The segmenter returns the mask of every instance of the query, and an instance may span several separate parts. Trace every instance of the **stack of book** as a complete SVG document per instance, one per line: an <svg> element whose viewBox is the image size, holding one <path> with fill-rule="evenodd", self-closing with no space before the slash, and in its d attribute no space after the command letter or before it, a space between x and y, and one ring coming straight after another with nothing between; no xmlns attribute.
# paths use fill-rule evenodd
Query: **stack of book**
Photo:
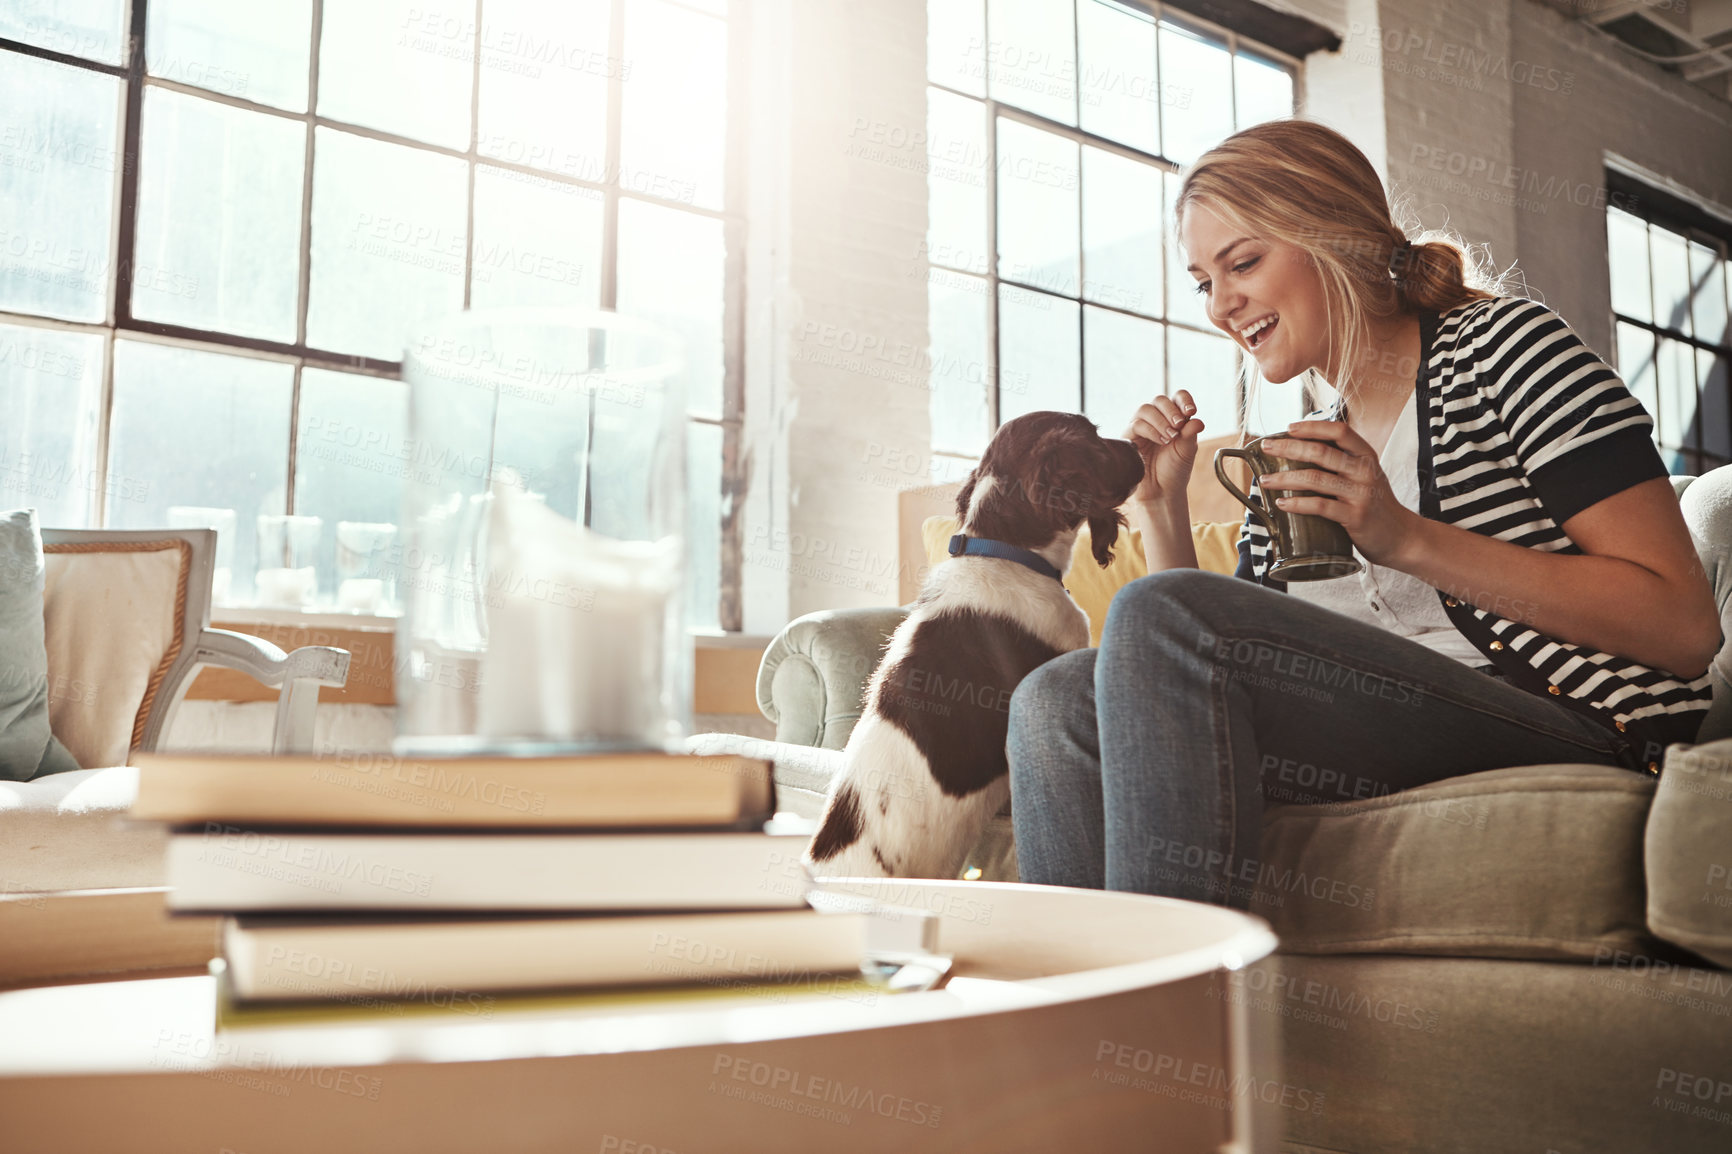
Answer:
<svg viewBox="0 0 1732 1154"><path fill-rule="evenodd" d="M936 918L922 911L890 911L812 891L800 857L810 834L776 832L769 764L745 757L644 754L584 757L400 759L382 753L330 758L139 754L140 784L131 816L171 824L166 873L171 911L225 915L222 937L226 994L235 1004L399 1001L450 1004L517 992L627 986L800 984L825 974L859 978L863 965L935 953Z"/></svg>

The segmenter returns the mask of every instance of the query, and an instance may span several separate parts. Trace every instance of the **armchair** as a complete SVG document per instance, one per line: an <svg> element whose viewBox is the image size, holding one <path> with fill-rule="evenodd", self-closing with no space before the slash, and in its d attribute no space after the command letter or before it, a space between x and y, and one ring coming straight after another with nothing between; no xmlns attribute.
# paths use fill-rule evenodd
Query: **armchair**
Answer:
<svg viewBox="0 0 1732 1154"><path fill-rule="evenodd" d="M131 750L156 751L199 666L210 664L241 670L272 687L281 687L272 752L303 752L312 748L313 711L319 686L340 687L346 683L350 655L342 649L308 646L288 654L261 638L209 627L215 532L209 529L124 531L44 529L45 571L44 614L51 683L62 691L50 696L51 729L83 767L92 768L123 765Z"/></svg>
<svg viewBox="0 0 1732 1154"><path fill-rule="evenodd" d="M243 670L270 686L281 687L272 749L280 753L312 750L314 712L319 686L343 686L351 657L346 650L311 645L288 653L261 638L209 627L215 533L209 529L125 531L45 529L44 633L48 657L50 729L83 768L23 782L0 782L0 894L160 885L164 837L159 829L120 821L136 788L136 771L126 765L133 750L157 751L198 668L213 664Z"/></svg>

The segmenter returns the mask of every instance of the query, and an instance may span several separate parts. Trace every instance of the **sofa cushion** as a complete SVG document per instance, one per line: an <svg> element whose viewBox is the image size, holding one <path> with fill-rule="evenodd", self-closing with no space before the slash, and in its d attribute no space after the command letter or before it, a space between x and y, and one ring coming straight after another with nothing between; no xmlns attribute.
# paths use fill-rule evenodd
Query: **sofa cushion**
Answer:
<svg viewBox="0 0 1732 1154"><path fill-rule="evenodd" d="M1270 920L1288 952L1311 954L1388 953L1509 958L1590 960L1649 947L1642 863L1644 832L1654 779L1617 768L1581 765L1545 765L1495 770L1466 775L1383 796L1335 804L1271 807L1264 815L1261 862L1256 863L1252 911Z"/></svg>
<svg viewBox="0 0 1732 1154"><path fill-rule="evenodd" d="M1726 967L1732 967L1732 739L1693 746L1675 745L1669 749L1647 824L1645 859L1648 891L1647 924L1656 935Z"/></svg>
<svg viewBox="0 0 1732 1154"><path fill-rule="evenodd" d="M1090 619L1090 644L1098 647L1109 605L1119 589L1148 573L1139 531L1121 531L1110 565L1102 569L1092 558L1090 531L1085 524L1079 532L1071 565L1064 577L1064 584ZM1218 522L1192 521L1193 541L1201 569L1231 575L1237 566L1237 543L1241 528L1240 521ZM959 531L958 521L952 516L928 517L922 527L922 538L929 566L947 561L949 538Z"/></svg>
<svg viewBox="0 0 1732 1154"><path fill-rule="evenodd" d="M69 771L28 782L0 782L0 892L29 892L162 886L167 834L159 825L124 820L137 789L137 770L129 767Z"/></svg>
<svg viewBox="0 0 1732 1154"><path fill-rule="evenodd" d="M1268 959L1273 973L1250 972L1235 1000L1280 1032L1283 1085L1295 1088L1282 1098L1283 1152L1326 1154L1724 1154L1732 1145L1724 1086L1732 1079L1727 1040L1732 1024L1732 975L1619 958L1598 966L1481 959L1287 956ZM1315 1107L1305 1110L1297 1098L1306 1091Z"/></svg>
<svg viewBox="0 0 1732 1154"><path fill-rule="evenodd" d="M0 780L26 781L38 775L76 769L75 761L51 734L49 669L45 642L43 605L44 567L42 544L34 508L0 513Z"/></svg>

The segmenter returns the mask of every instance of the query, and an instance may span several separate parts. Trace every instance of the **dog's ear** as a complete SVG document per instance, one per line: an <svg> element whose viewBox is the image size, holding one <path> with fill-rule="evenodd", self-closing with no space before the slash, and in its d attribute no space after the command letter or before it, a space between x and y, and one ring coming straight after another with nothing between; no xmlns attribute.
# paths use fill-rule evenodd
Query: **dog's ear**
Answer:
<svg viewBox="0 0 1732 1154"><path fill-rule="evenodd" d="M958 493L956 501L956 517L959 529L967 523L967 517L979 475L979 467L969 473L962 487Z"/></svg>
<svg viewBox="0 0 1732 1154"><path fill-rule="evenodd" d="M1113 559L1113 548L1117 542L1121 528L1127 524L1124 514L1117 509L1105 508L1090 513L1087 519L1091 537L1091 550L1099 566L1105 569Z"/></svg>
<svg viewBox="0 0 1732 1154"><path fill-rule="evenodd" d="M1092 550L1097 561L1103 568L1110 564L1120 529L1128 525L1121 508L1144 478L1144 464L1141 456L1130 442L1113 439L1101 439L1100 444L1102 456L1094 474L1099 489L1090 497L1088 523L1090 527Z"/></svg>

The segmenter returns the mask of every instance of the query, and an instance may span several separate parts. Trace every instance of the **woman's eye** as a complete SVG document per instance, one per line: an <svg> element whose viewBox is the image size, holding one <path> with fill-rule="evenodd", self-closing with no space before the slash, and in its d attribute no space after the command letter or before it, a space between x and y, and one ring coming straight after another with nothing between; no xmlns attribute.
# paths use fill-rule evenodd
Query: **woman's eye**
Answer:
<svg viewBox="0 0 1732 1154"><path fill-rule="evenodd" d="M1257 262L1258 258L1252 258L1233 267L1235 272L1243 273L1254 267Z"/></svg>
<svg viewBox="0 0 1732 1154"><path fill-rule="evenodd" d="M1195 288L1195 293L1202 295L1207 295L1210 286L1208 281L1198 282Z"/></svg>

